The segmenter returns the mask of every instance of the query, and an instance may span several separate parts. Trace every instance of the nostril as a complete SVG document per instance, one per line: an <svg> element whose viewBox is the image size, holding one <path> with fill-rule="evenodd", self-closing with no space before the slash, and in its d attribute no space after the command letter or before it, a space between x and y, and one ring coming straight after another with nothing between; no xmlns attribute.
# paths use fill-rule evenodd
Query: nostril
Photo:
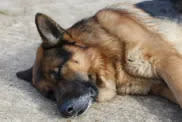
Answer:
<svg viewBox="0 0 182 122"><path fill-rule="evenodd" d="M63 115L61 116L68 118L66 117L70 117L74 115L75 113L75 109L73 104L69 104L65 103L66 104L61 105L60 109L59 109L61 114Z"/></svg>
<svg viewBox="0 0 182 122"><path fill-rule="evenodd" d="M68 114L72 114L74 111L73 106L69 106L71 107L68 107L66 111Z"/></svg>

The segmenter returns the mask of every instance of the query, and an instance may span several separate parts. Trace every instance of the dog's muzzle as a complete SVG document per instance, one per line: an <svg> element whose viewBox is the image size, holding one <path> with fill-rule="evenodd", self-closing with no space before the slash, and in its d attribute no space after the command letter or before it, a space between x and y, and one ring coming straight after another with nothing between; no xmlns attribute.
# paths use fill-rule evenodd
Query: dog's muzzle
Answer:
<svg viewBox="0 0 182 122"><path fill-rule="evenodd" d="M74 82L70 82L70 84L66 84L71 86L66 86L67 88L67 90L65 89L62 91L60 87L59 92L57 95L58 110L59 110L62 116L67 118L70 117L77 116L85 112L95 100L98 94L98 91L96 87L93 83L89 82L85 82L73 81Z"/></svg>

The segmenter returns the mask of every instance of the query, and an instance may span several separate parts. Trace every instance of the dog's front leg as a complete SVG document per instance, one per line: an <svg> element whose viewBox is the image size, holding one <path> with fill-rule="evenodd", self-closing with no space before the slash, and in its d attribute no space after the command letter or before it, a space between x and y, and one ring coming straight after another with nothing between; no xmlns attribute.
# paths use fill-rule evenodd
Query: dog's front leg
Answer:
<svg viewBox="0 0 182 122"><path fill-rule="evenodd" d="M98 102L102 102L110 100L116 95L116 90L115 90L108 88L99 88L99 93L97 99Z"/></svg>
<svg viewBox="0 0 182 122"><path fill-rule="evenodd" d="M114 81L112 80L106 79L106 78L102 76L100 77L99 78L100 83L101 81L101 85L98 86L99 93L97 99L98 102L102 102L107 101L113 98L116 94L116 85Z"/></svg>
<svg viewBox="0 0 182 122"><path fill-rule="evenodd" d="M179 56L169 56L169 57L162 60L158 63L157 67L157 71L160 77L162 77L164 79L168 86L170 88L174 95L177 101L182 108L182 58Z"/></svg>

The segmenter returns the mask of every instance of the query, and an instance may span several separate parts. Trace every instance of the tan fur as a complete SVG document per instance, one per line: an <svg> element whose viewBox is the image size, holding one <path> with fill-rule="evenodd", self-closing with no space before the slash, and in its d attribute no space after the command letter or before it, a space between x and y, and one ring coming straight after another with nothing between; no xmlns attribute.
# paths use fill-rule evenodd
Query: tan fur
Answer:
<svg viewBox="0 0 182 122"><path fill-rule="evenodd" d="M67 30L62 39L75 44L69 45L64 45L61 47L68 51L72 54L71 58L62 66L61 73L64 78L69 80L73 80L79 77L85 80L91 79L97 86L99 90L98 100L100 102L112 99L116 94L120 94L124 95L129 94L146 95L151 93L162 96L181 105L182 107L182 85L181 76L182 72L181 69L182 61L181 56L172 45L171 43L164 38L152 28L135 15L135 13L131 13L125 10L109 8L111 9L104 9L96 13L96 15L72 26ZM46 68L42 69L46 75L49 82L50 83L54 84L54 80L48 72L56 69L59 66L50 61L44 59L41 61ZM33 73L35 72L40 61L41 51L39 48ZM136 9L137 12L141 10Z"/></svg>

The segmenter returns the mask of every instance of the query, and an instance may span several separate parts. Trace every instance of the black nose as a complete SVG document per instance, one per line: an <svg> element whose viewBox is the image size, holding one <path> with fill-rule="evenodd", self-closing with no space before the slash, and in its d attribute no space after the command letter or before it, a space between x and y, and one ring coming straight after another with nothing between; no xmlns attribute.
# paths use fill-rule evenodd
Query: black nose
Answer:
<svg viewBox="0 0 182 122"><path fill-rule="evenodd" d="M83 100L85 99L82 100L78 99L72 99L74 100L70 100L66 102L59 107L59 110L62 116L67 118L70 117L79 115L83 113L87 108L89 104L89 100L87 99Z"/></svg>

